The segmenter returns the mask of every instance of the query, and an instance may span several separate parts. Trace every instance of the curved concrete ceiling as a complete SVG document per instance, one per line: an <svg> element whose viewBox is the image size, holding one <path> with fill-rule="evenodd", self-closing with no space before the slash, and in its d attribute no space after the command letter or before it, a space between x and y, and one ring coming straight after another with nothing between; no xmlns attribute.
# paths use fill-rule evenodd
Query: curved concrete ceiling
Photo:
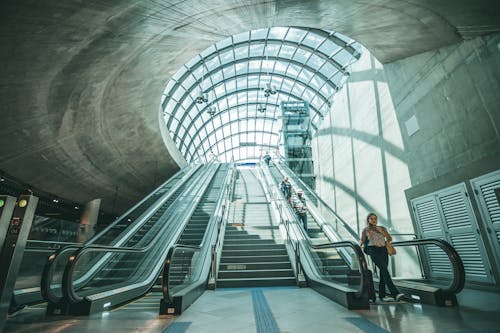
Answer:
<svg viewBox="0 0 500 333"><path fill-rule="evenodd" d="M68 199L84 202L100 196L103 200L103 208L114 213L121 212L178 169L178 155L168 152L160 134L159 109L161 95L169 78L186 62L213 43L239 32L272 26L303 26L337 31L363 43L383 64L499 29L500 10L498 1L430 0L385 0L360 1L352 0L202 1L197 0L173 1L113 1L49 0L45 1L5 0L0 5L1 118L0 131L0 169L36 187Z"/></svg>

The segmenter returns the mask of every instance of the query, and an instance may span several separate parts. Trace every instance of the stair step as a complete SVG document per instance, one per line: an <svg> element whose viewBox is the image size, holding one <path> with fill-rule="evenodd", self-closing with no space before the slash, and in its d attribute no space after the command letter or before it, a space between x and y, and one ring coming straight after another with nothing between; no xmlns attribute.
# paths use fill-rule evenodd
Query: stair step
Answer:
<svg viewBox="0 0 500 333"><path fill-rule="evenodd" d="M266 249L244 250L223 250L222 253L222 257L231 256L264 256L269 255L267 256L282 255L286 255L287 253L286 249L283 247L279 247L281 248L273 249Z"/></svg>
<svg viewBox="0 0 500 333"><path fill-rule="evenodd" d="M221 257L221 261L220 262L221 264L232 263L246 263L269 262L279 262L288 261L289 259L288 255L277 255L273 256L254 256L250 257L246 256L229 256Z"/></svg>
<svg viewBox="0 0 500 333"><path fill-rule="evenodd" d="M243 250L256 250L261 249L259 250L272 249L283 249L285 245L281 244L263 244L257 243L255 244L240 244L236 245L236 244L232 245L228 245L224 244L223 248L223 252L226 251Z"/></svg>
<svg viewBox="0 0 500 333"><path fill-rule="evenodd" d="M224 245L234 245L239 244L243 245L258 244L283 244L283 242L281 239L277 240L271 239L251 239L245 240L235 239L237 240L229 239L225 239L224 241Z"/></svg>
<svg viewBox="0 0 500 333"><path fill-rule="evenodd" d="M288 261L284 261L282 262L249 262L241 263L235 262L221 263L219 266L219 270L243 270L247 269L251 270L268 269L286 269L291 268L291 263Z"/></svg>
<svg viewBox="0 0 500 333"><path fill-rule="evenodd" d="M217 279L216 284L218 288L223 288L246 287L254 287L277 286L289 286L296 285L296 278L247 278L245 279Z"/></svg>
<svg viewBox="0 0 500 333"><path fill-rule="evenodd" d="M290 268L286 269L276 269L268 270L270 269L252 270L220 270L218 273L218 278L222 279L233 278L256 278L279 277L294 277L293 270Z"/></svg>

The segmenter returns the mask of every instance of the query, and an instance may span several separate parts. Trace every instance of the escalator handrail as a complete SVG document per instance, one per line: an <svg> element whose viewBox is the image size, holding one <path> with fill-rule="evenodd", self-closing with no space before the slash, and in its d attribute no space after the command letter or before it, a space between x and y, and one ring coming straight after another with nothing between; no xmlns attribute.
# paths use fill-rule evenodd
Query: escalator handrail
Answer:
<svg viewBox="0 0 500 333"><path fill-rule="evenodd" d="M88 240L87 243L89 245L93 244L95 241L104 235L122 221L143 203L163 187L174 180L177 175L182 172L185 172L185 170L179 170L175 175L170 178L165 182L154 190L137 204L131 208L114 221L103 230ZM178 180L180 181L185 177L185 182L180 182L171 188L169 197L174 193L176 188L180 187L190 179L190 177L202 166L196 166L187 172ZM133 222L131 225L138 225L138 227L144 223L146 223L151 216L147 216L146 216ZM155 214L151 211L151 207L145 210L150 212L150 215ZM160 197L156 202L151 205L152 206L158 203L158 201L162 200ZM168 192L162 195L163 199ZM155 210L159 208L162 204L160 204ZM163 201L167 201L166 197ZM185 176L189 175L189 177ZM128 236L124 236L123 238Z"/></svg>
<svg viewBox="0 0 500 333"><path fill-rule="evenodd" d="M228 169L228 171L222 183L224 184L221 189L218 197L216 200L217 203L214 209L214 214L211 216L215 216L215 214L218 210L222 209L222 213L225 211L225 207L222 203L222 199L224 195L225 191L227 187L228 177L230 176L231 170ZM206 232L204 236L200 245L193 245L178 243L172 246L175 247L181 247L195 249L200 249L205 245L206 241L206 236ZM214 225L212 222L211 226ZM180 239L181 235L179 235Z"/></svg>
<svg viewBox="0 0 500 333"><path fill-rule="evenodd" d="M224 200L225 203L223 212L221 213L221 217L217 224L218 228L216 238L213 243L212 248L212 260L211 264L212 266L211 273L215 281L217 276L220 259L220 249L223 245L224 239L220 237L223 232L225 235L225 230L227 223L227 215L229 211L228 207L230 203L229 202L234 190L235 175L236 165L235 167L234 157L232 157L229 163L228 175L226 177L224 181L224 187L222 192L222 196L221 200Z"/></svg>
<svg viewBox="0 0 500 333"><path fill-rule="evenodd" d="M59 249L52 253L48 258L45 264L42 272L40 285L40 289L43 299L44 299L52 303L58 303L62 298L55 295L50 287L54 272L55 266L54 264L57 258L64 252L69 251L73 251L73 255L79 249L83 246L73 246L69 245Z"/></svg>
<svg viewBox="0 0 500 333"><path fill-rule="evenodd" d="M36 240L32 240L28 239L27 242L26 246L25 251L35 251L39 250L40 252L44 252L49 251L53 252L64 247L71 246L78 247L83 246L83 243L73 242L50 241ZM33 244L49 245L46 247L41 247L33 246ZM54 247L50 247L50 245L54 245Z"/></svg>
<svg viewBox="0 0 500 333"><path fill-rule="evenodd" d="M308 238L308 247L315 250L333 248L343 248L350 247L354 252L360 265L359 269L361 273L361 279L360 288L356 292L356 297L360 298L364 294L367 292L367 289L370 282L369 280L368 267L366 259L364 254L360 246L356 242L347 240L347 241L332 242L314 245L310 243L310 241Z"/></svg>
<svg viewBox="0 0 500 333"><path fill-rule="evenodd" d="M168 286L168 282L172 257L176 249L180 249L201 250L206 244L208 235L210 235L212 230L218 225L222 219L227 208L222 202L225 195L228 184L233 178L234 168L234 164L230 164L230 167L227 172L226 176L223 181L223 185L217 199L217 203L212 216L220 216L215 222L210 223L211 218L210 218L207 229L200 245L191 245L179 243L174 244L169 250L165 260L165 262L162 274L162 288L163 298L173 303L173 297ZM220 214L216 214L220 210L222 210Z"/></svg>
<svg viewBox="0 0 500 333"><path fill-rule="evenodd" d="M65 269L75 260L77 255L78 255L85 249L91 252L95 252L100 251L108 253L108 252L137 253L144 252L148 249L144 248L118 247L102 245L91 245L73 246L69 245L59 249L52 253L48 258L45 264L41 278L41 292L44 299L53 303L59 302L64 297L59 297L55 296L50 287L55 268L54 264L56 259L64 252L69 251L74 251L70 256ZM66 273L63 273L63 280Z"/></svg>
<svg viewBox="0 0 500 333"><path fill-rule="evenodd" d="M178 249L201 250L201 246L191 245L186 245L176 244L169 249L166 257L163 269L162 276L162 289L163 299L170 301L168 302L173 302L173 295L171 295L168 285L168 280L170 272L170 269L172 261L172 257L175 251Z"/></svg>
<svg viewBox="0 0 500 333"><path fill-rule="evenodd" d="M101 245L91 245L85 246L79 249L71 256L66 265L62 281L62 290L65 298L71 303L77 303L83 300L84 298L77 295L74 289L74 286L72 282L73 274L77 263L80 258L88 252L123 253L143 253L147 252L152 248L157 245L158 239L163 236L163 232L170 224L164 224L147 246L139 248L135 247L121 247Z"/></svg>
<svg viewBox="0 0 500 333"><path fill-rule="evenodd" d="M429 245L429 244L438 246L446 253L452 265L453 274L453 278L449 286L446 289L440 288L443 292L457 294L464 289L466 279L465 274L465 270L462 259L458 253L452 245L446 241L441 239L413 239L415 240L400 241L392 242L392 245L397 247L402 246Z"/></svg>

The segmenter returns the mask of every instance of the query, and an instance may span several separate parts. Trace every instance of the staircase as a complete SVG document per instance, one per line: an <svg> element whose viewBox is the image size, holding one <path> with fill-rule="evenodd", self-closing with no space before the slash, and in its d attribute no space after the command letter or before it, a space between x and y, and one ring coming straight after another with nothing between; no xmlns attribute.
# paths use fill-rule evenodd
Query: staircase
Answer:
<svg viewBox="0 0 500 333"><path fill-rule="evenodd" d="M296 281L286 249L282 239L278 224L272 217L270 203L266 201L264 191L257 177L255 170L240 170L236 181L233 199L229 209L229 216L225 232L224 245L222 250L217 281L217 287L251 287L296 285Z"/></svg>

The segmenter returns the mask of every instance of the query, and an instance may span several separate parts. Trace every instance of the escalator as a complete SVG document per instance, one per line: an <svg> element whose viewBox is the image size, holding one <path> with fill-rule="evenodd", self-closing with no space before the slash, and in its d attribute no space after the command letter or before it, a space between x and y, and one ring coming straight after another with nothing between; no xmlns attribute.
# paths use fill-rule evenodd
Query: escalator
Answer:
<svg viewBox="0 0 500 333"><path fill-rule="evenodd" d="M263 166L261 169L263 181L267 183L269 194L276 203L282 222L285 226L287 240L295 254L297 270L303 272L305 281L303 285L307 285L331 299L351 309L369 309L368 291L369 277L366 261L358 244L352 241L340 241L332 242L328 228L318 217L317 213L309 208L315 204L307 199L307 233L295 213L277 185L286 176L293 180L274 164L270 166ZM292 203L296 196L297 184L293 182ZM305 187L302 192L309 193Z"/></svg>
<svg viewBox="0 0 500 333"><path fill-rule="evenodd" d="M325 251L312 251L312 253L315 257L316 264L321 274L333 280L347 285L357 283L355 280L355 276L359 276L358 269L354 270L350 269L350 263L343 252L338 250ZM323 225L318 221L317 216L312 214L311 210L307 209L307 238L311 245L317 245L330 243L331 240L323 228ZM274 164L268 167L275 183L281 181L284 177L278 168ZM307 187L301 189L307 197L308 200L306 202L307 206L313 205L317 205L318 201L317 197L311 195L311 190ZM299 189L297 187L293 192L292 196L295 200L296 193L294 192Z"/></svg>
<svg viewBox="0 0 500 333"><path fill-rule="evenodd" d="M48 314L86 314L99 311L130 299L148 290L155 282L160 270L158 262L163 254L161 246L168 246L170 241L183 229L184 217L196 200L196 196L207 184L207 179L211 179L217 167L213 165L202 167L196 167L171 181L176 183L166 189L161 187L125 214L117 221L81 247L67 247L50 256L42 277L42 290L45 297L49 302L47 309ZM128 216L136 216L135 221Z"/></svg>
<svg viewBox="0 0 500 333"><path fill-rule="evenodd" d="M59 251L64 247L75 249L81 248L83 245L79 240L80 225L74 222L48 216L37 215L38 210L37 208L29 235L24 253L17 276L14 290L15 300L17 304L33 304L43 302L43 298L40 286L40 282L46 260L55 251ZM172 189L186 174L192 172L193 168L190 167L182 169L126 213L119 219L113 223L114 225L113 230L116 235L121 233L125 229L142 214L153 204ZM103 237L95 237L89 242L95 242L105 244L109 244L111 241ZM111 237L111 231L106 234L111 240L117 237Z"/></svg>
<svg viewBox="0 0 500 333"><path fill-rule="evenodd" d="M451 245L441 240L409 239L398 241L399 235L392 235L396 238L392 245L397 246L399 253L395 258L391 259L393 280L400 291L408 295L407 301L416 301L443 306L452 306L457 305L456 295L464 288L465 276L463 265L460 258ZM300 187L308 200L308 220L309 232L304 237L304 248L309 248L312 255L308 260L312 262L317 275L323 279L329 280L344 287L357 285L360 278L357 272L358 263L353 258L357 256L349 250L344 249L333 251L331 247L338 243L345 242L358 243L359 238L357 234L289 169L281 164L275 164L269 168L275 183L287 175L296 189ZM450 277L436 276L429 271L425 264L425 258L430 252L441 261L441 268L447 271ZM415 276L397 275L405 270L397 268L407 266L412 261L418 272ZM368 265L375 271L375 267L368 258ZM378 283L378 278L375 273L375 287ZM440 256L435 256L438 251Z"/></svg>

